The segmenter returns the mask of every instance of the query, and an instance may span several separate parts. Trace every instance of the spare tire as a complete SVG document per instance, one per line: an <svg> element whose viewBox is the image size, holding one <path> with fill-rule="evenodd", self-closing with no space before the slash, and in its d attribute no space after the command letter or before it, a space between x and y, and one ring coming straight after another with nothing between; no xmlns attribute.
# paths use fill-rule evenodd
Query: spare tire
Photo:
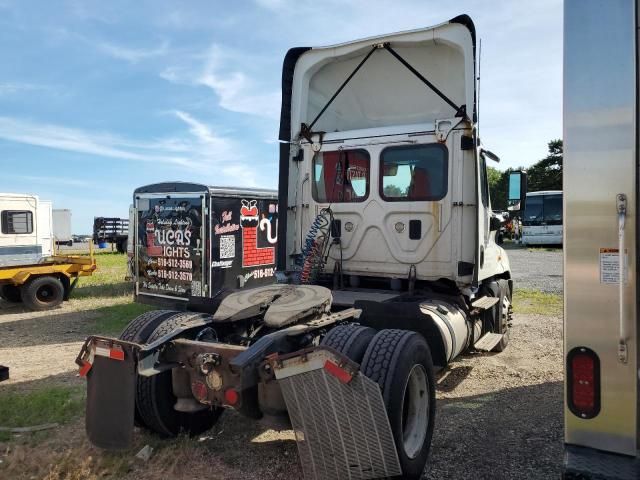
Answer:
<svg viewBox="0 0 640 480"><path fill-rule="evenodd" d="M349 323L335 327L328 332L322 340L321 345L332 348L357 363L361 363L368 345L377 332L372 328L362 326L356 323Z"/></svg>
<svg viewBox="0 0 640 480"><path fill-rule="evenodd" d="M379 384L389 420L403 474L402 479L417 479L421 477L428 457L435 421L435 384L433 366L430 350L424 338L419 333L403 330L389 329L379 331L369 344L360 369L365 375Z"/></svg>

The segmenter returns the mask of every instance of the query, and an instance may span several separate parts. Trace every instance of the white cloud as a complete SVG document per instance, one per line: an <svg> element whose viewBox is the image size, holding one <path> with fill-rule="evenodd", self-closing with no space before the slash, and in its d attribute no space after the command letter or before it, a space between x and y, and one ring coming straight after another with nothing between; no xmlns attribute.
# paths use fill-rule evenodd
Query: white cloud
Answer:
<svg viewBox="0 0 640 480"><path fill-rule="evenodd" d="M83 188L93 188L98 186L96 183L88 181L85 179L76 179L65 177L44 176L28 175L20 175L6 174L2 177L9 180L48 184L47 185L53 184L60 186L65 186Z"/></svg>
<svg viewBox="0 0 640 480"><path fill-rule="evenodd" d="M205 59L204 64L168 67L159 75L166 80L174 83L208 87L216 94L220 107L230 111L254 115L274 119L279 118L281 91L265 92L259 80L251 77L241 71L229 69L229 65L239 60L240 55L230 55L217 45L213 45L204 55L197 55L193 57L200 62L203 56ZM251 61L250 57L246 57L247 63Z"/></svg>
<svg viewBox="0 0 640 480"><path fill-rule="evenodd" d="M167 54L169 49L169 41L164 41L161 45L155 48L147 49L139 49L127 47L106 42L102 42L97 44L98 49L104 53L114 58L126 61L133 64L137 63L143 60L162 56Z"/></svg>
<svg viewBox="0 0 640 480"><path fill-rule="evenodd" d="M46 86L28 83L6 82L4 83L0 83L0 96L6 96L15 94L25 92L40 90L47 90L50 88Z"/></svg>
<svg viewBox="0 0 640 480"><path fill-rule="evenodd" d="M179 166L192 167L197 166L187 155L177 156L170 151L165 151L163 142L139 142L110 134L91 132L57 125L37 123L30 121L8 117L0 117L0 139L36 146L125 160L148 162L157 162ZM184 153L189 153L187 148Z"/></svg>

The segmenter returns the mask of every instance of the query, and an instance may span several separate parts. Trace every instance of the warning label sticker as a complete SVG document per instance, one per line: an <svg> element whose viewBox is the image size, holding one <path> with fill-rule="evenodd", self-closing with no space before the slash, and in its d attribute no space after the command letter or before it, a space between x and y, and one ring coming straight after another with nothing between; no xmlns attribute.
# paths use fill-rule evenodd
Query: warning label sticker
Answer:
<svg viewBox="0 0 640 480"><path fill-rule="evenodd" d="M600 282L604 284L619 284L620 280L619 271L619 250L614 248L600 248ZM627 282L628 274L628 270L627 266L628 262L628 254L625 249L624 270L624 281Z"/></svg>

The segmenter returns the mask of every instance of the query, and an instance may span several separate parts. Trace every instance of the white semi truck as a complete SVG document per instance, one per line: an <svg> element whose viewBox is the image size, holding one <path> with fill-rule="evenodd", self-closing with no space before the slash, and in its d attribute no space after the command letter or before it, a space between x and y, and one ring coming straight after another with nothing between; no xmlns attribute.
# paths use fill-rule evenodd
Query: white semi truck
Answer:
<svg viewBox="0 0 640 480"><path fill-rule="evenodd" d="M470 17L461 16L433 27L319 48L291 48L283 64L278 205L277 283L261 287L219 291L214 297L192 292L184 311L151 311L134 320L118 338L89 336L76 360L88 382L86 422L89 439L102 448L126 448L131 442L134 423L165 436L208 430L226 408L253 418L267 416L290 420L296 435L305 478L419 478L424 470L436 421L434 373L469 349L502 351L508 345L513 285L507 253L494 242L499 222L492 219L486 168L486 159L497 160L479 141L477 124L476 33ZM260 249L251 233L268 221L257 206L247 201L236 225L248 232L240 241ZM195 236L180 235L186 249Z"/></svg>
<svg viewBox="0 0 640 480"><path fill-rule="evenodd" d="M566 0L564 8L564 249L565 299L564 332L565 377L564 426L565 453L563 473L565 479L640 479L639 376L638 270L639 132L639 2L635 0Z"/></svg>

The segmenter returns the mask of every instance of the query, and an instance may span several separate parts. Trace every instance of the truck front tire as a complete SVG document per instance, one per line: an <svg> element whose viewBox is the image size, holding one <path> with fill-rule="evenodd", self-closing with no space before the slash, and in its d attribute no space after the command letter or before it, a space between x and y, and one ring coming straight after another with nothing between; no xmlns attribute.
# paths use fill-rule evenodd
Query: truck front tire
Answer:
<svg viewBox="0 0 640 480"><path fill-rule="evenodd" d="M369 344L360 369L366 376L378 383L381 389L403 474L402 478L417 479L421 476L427 461L435 422L435 383L432 359L429 347L423 337L419 333L403 330L389 329L379 331Z"/></svg>
<svg viewBox="0 0 640 480"><path fill-rule="evenodd" d="M33 279L21 286L21 299L25 306L30 310L39 311L50 309L59 306L64 301L65 290L63 284L58 278L50 276L41 276Z"/></svg>
<svg viewBox="0 0 640 480"><path fill-rule="evenodd" d="M322 340L321 345L332 348L357 363L361 363L367 348L369 344L377 332L372 328L362 326L356 323L349 323L344 325L340 325L330 330Z"/></svg>

